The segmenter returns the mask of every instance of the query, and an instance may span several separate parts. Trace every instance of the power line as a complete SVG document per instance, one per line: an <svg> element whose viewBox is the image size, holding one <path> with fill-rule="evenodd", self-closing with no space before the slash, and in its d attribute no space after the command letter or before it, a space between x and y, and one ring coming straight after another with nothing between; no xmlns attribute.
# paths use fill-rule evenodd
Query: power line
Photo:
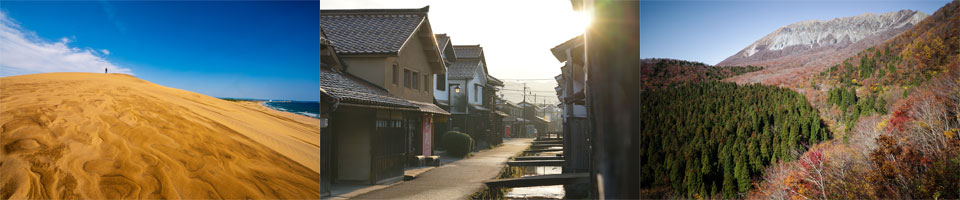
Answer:
<svg viewBox="0 0 960 200"><path fill-rule="evenodd" d="M554 94L557 92L551 91L527 91L526 94L531 94L529 95L536 94L540 95L543 94ZM500 92L516 94L525 94L521 92L523 91L500 91Z"/></svg>
<svg viewBox="0 0 960 200"><path fill-rule="evenodd" d="M530 90L526 91L526 94L554 94L557 92L553 91L528 91ZM522 95L522 91L500 91L498 92L513 93L521 93Z"/></svg>
<svg viewBox="0 0 960 200"><path fill-rule="evenodd" d="M546 91L532 90L528 90L512 89L500 89L503 91L520 91L537 92L557 92L555 91Z"/></svg>

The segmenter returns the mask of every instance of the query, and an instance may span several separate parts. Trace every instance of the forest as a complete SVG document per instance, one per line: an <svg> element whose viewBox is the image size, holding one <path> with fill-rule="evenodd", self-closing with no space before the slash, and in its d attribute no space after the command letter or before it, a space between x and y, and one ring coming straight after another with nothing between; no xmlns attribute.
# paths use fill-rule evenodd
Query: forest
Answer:
<svg viewBox="0 0 960 200"><path fill-rule="evenodd" d="M847 87L840 86L829 90L827 99L827 103L834 106L841 111L841 117L845 127L844 131L849 132L854 126L860 116L866 116L874 114L886 114L886 102L883 98L871 93L863 97L858 97L854 87L847 88ZM844 140L846 140L846 134Z"/></svg>
<svg viewBox="0 0 960 200"><path fill-rule="evenodd" d="M820 84L810 84L830 88L825 101L828 106L822 113L839 113L838 117L828 120L843 124L843 129L836 127L832 130L843 130L842 142L829 141L814 145L796 161L777 164L767 168L753 198L770 199L960 199L960 87L960 2L953 1L908 30L880 45L869 48L822 72L817 77ZM848 135L869 139L856 142L846 140Z"/></svg>
<svg viewBox="0 0 960 200"><path fill-rule="evenodd" d="M811 106L803 95L784 88L756 84L740 86L734 83L709 81L647 91L641 94L641 113L652 113L641 117L641 143L645 145L641 149L641 176L642 194L651 198L681 196L690 198L711 197L735 198L740 197L753 187L752 182L772 163L795 160L798 154L805 151L805 147L832 137L818 116L818 112Z"/></svg>
<svg viewBox="0 0 960 200"><path fill-rule="evenodd" d="M953 1L901 34L881 44L866 49L821 72L810 81L810 88L793 88L814 94L810 99L789 89L762 85L741 85L715 81L761 69L757 67L717 67L695 62L666 59L644 59L641 63L641 114L640 135L641 195L650 198L848 199L960 199L960 30L960 1Z"/></svg>
<svg viewBox="0 0 960 200"><path fill-rule="evenodd" d="M643 88L647 89L651 89L671 87L684 84L711 81L717 81L746 73L762 70L762 67L754 66L725 66L721 67L708 65L700 62L670 59L643 59L641 62L641 79Z"/></svg>

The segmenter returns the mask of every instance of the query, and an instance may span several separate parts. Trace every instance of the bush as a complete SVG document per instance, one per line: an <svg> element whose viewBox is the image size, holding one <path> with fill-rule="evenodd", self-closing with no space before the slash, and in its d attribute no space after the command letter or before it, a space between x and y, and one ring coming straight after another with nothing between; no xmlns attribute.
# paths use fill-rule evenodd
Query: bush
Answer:
<svg viewBox="0 0 960 200"><path fill-rule="evenodd" d="M449 131L443 135L441 143L446 150L448 154L453 156L462 157L466 155L472 151L474 144L474 140L468 135L464 133L456 131Z"/></svg>

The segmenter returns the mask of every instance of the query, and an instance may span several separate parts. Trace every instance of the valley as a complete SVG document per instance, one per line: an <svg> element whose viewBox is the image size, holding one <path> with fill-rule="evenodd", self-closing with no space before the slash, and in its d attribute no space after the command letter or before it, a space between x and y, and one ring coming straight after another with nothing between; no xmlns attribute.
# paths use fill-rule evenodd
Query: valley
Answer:
<svg viewBox="0 0 960 200"><path fill-rule="evenodd" d="M952 1L931 14L909 10L880 14L867 14L824 21L804 21L785 26L769 34L714 66L704 65L694 61L671 61L666 63L693 63L703 69L666 70L675 73L667 77L709 77L705 78L657 78L646 71L659 71L656 60L671 59L645 59L642 67L642 113L652 113L641 121L642 138L641 159L643 195L653 198L863 199L960 198L960 150L960 34L960 1ZM734 76L704 76L712 71L731 71Z"/></svg>

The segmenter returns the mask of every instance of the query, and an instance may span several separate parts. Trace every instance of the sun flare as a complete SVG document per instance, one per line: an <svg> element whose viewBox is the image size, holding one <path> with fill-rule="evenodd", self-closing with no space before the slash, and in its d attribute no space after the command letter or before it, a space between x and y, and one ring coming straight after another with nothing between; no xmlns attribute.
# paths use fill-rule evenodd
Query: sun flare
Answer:
<svg viewBox="0 0 960 200"><path fill-rule="evenodd" d="M580 12L574 12L572 21L572 27L575 28L579 31L584 31L589 27L592 22L592 16L590 13Z"/></svg>

